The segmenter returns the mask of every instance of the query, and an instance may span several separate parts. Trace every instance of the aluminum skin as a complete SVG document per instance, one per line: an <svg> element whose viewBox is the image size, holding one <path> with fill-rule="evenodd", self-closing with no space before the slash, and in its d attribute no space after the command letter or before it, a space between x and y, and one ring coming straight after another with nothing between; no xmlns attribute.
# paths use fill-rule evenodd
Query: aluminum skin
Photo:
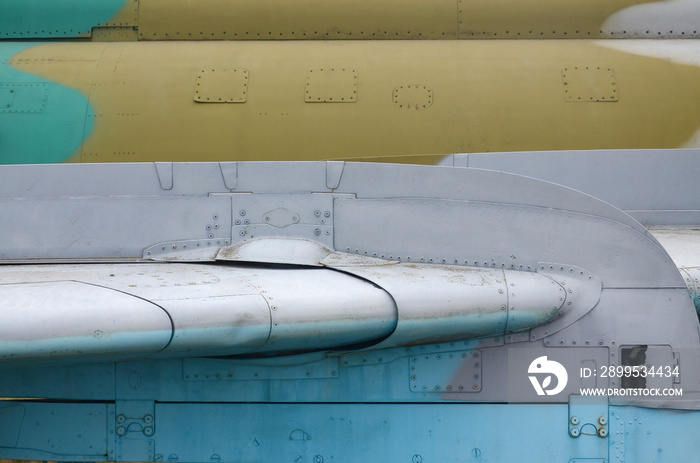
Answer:
<svg viewBox="0 0 700 463"><path fill-rule="evenodd" d="M359 457L374 461L543 461L643 461L648 454L658 461L693 460L698 445L676 431L700 423L700 323L677 258L647 228L622 210L578 190L524 176L483 169L328 162L304 163L65 164L0 167L0 219L10 238L1 245L0 313L11 313L14 327L1 335L4 349L18 333L43 335L51 328L74 336L69 347L81 348L80 337L90 338L91 353L61 351L55 345L67 341L49 334L52 349L37 349L0 360L0 458L70 461L354 461ZM132 331L148 317L130 316L128 301L134 301L133 310L156 314L167 347L148 334L109 349L108 334ZM583 374L584 369L669 367L669 375L652 375L632 384L621 377ZM621 391L683 390L680 396L630 393L585 397L582 389ZM655 159L676 159L679 177L697 158L659 151ZM32 326L32 319L62 315L50 325ZM620 161L631 155L652 161L652 153L618 153ZM555 394L539 395L531 379ZM561 366L547 374L545 360ZM40 303L39 287L49 288L44 302ZM670 198L659 198L658 205L670 205Z"/></svg>

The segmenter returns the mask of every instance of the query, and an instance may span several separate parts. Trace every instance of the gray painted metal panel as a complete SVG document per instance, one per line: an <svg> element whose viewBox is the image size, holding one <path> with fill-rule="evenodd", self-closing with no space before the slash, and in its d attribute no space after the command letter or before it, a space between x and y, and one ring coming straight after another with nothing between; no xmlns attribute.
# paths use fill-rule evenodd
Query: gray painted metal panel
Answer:
<svg viewBox="0 0 700 463"><path fill-rule="evenodd" d="M0 282L14 285L62 280L90 283L152 301L169 312L177 331L171 347L152 360L106 363L105 371L85 370L81 365L3 364L0 371L23 379L0 383L0 396L21 397L28 393L59 400L87 397L143 404L146 410L155 402L236 403L362 402L443 404L456 402L569 404L569 396L588 386L610 387L611 379L574 377L581 366L619 365L623 346L649 346L649 358L680 365L682 373L674 385L684 389L683 398L616 398L618 404L700 410L700 325L683 279L667 253L643 226L612 205L571 189L521 176L477 169L332 163L278 164L230 164L172 164L172 189L167 165L159 175L154 165L46 166L0 169L0 177L16 176L15 185L35 185L35 189L18 193L5 189L0 206L31 219L32 205L48 201L58 206L41 224L70 236L70 208L75 202L134 205L121 211L119 223L103 231L116 240L104 242L102 258L119 258L123 243L115 239L123 234L142 262L125 264L0 266ZM538 396L528 378L528 364L542 356L561 363L573 376L558 396ZM528 318L511 334L502 314L494 316L496 331L477 331L470 322L464 330L449 322L477 313L483 316L477 328L505 304L508 319L518 315L523 295L531 312L546 315L532 324ZM170 203L192 204L193 216L179 210L172 224L145 224L140 204ZM318 352L268 358L224 358L208 361L181 357L318 348ZM51 243L22 250L33 258L81 261L71 251ZM223 234L207 249L209 263L195 264L183 247L207 242L207 224ZM150 446L139 447L130 431L115 450L123 455L152 455ZM101 182L91 182L80 195L70 182L49 180L64 175L75 183L87 171ZM240 336L241 350L229 350L239 328L254 329L252 336ZM51 387L40 383L43 368L63 381ZM168 262L157 262L146 253L166 244L173 250L158 256ZM295 342L266 346L268 335L278 334ZM357 294L365 291L381 300L377 307L366 303ZM97 390L85 390L85 372L97 379ZM199 210L197 204L222 204L221 211ZM285 245L287 239L310 245L307 250ZM29 227L24 240L47 233ZM1 213L0 226L11 227L9 215ZM100 255L85 245L83 250L90 260ZM264 236L239 233L247 226ZM336 327L351 335L336 339ZM331 235L317 239L316 228ZM367 341L358 347L338 343ZM540 282L557 291L541 291ZM129 236L150 229L138 239ZM101 361L125 360L106 356Z"/></svg>
<svg viewBox="0 0 700 463"><path fill-rule="evenodd" d="M4 236L0 248L0 259L20 260L120 258L127 259L142 258L144 247L164 241L187 237L193 239L222 239L230 237L230 199L219 197L142 196L138 197L116 194L98 197L87 196L73 197L64 197L61 191L50 197L48 192L45 197L30 199L1 199L0 206L4 218L0 220ZM208 229L215 215L220 217L221 227L217 229Z"/></svg>
<svg viewBox="0 0 700 463"><path fill-rule="evenodd" d="M683 286L677 270L664 250L648 234L629 227L625 224L603 218L562 210L483 201L455 201L412 199L366 199L348 200L338 199L336 203L335 248L348 252L404 261L441 263L535 271L539 261L574 263L599 277L606 285L622 287L653 285L657 287L676 287Z"/></svg>
<svg viewBox="0 0 700 463"><path fill-rule="evenodd" d="M700 149L669 149L665 150L625 150L482 153L456 154L444 160L444 165L487 169L519 174L567 186L594 196L624 210L645 224L654 225L685 225L700 224L700 185L697 180L697 173L700 169Z"/></svg>

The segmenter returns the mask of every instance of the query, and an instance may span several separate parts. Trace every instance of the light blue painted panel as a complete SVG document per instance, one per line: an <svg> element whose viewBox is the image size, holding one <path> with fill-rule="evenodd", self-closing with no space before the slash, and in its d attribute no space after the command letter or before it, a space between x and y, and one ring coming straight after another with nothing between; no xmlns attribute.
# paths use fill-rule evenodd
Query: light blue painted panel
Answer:
<svg viewBox="0 0 700 463"><path fill-rule="evenodd" d="M0 112L7 113L39 113L43 112L47 102L48 91L49 85L44 83L0 83Z"/></svg>
<svg viewBox="0 0 700 463"><path fill-rule="evenodd" d="M93 124L92 111L86 98L77 91L33 75L19 71L12 67L11 61L14 56L29 48L42 45L35 43L11 43L0 43L0 164L58 163L66 160L78 151L85 137L91 133ZM7 27L6 23L8 16L2 4L21 4L20 0L12 1L0 1L0 38Z"/></svg>
<svg viewBox="0 0 700 463"><path fill-rule="evenodd" d="M92 28L108 22L118 11L131 0L91 0L87 2L80 0L0 0L0 9L3 13L0 17L0 38L23 39L79 37L90 32Z"/></svg>
<svg viewBox="0 0 700 463"><path fill-rule="evenodd" d="M114 429L119 419L112 404L4 402L0 406L1 437L0 458L66 461L87 460L91 461L120 460L198 462L268 462L272 461L325 462L387 461L392 462L570 462L574 460L601 463L605 460L613 462L693 462L700 451L700 441L688 438L684 431L700 427L700 412L684 412L626 407L609 407L610 436L604 437L584 433L574 439L568 432L570 416L568 405L448 404L255 404L155 403L153 422L145 414L146 423L152 423L152 430L145 434L136 428L122 439Z"/></svg>
<svg viewBox="0 0 700 463"><path fill-rule="evenodd" d="M99 400L107 401L115 398L115 365L110 363L78 365L65 365L57 366L48 361L43 364L29 368L18 367L0 369L0 397L43 398L53 398L65 400L84 400L88 401Z"/></svg>
<svg viewBox="0 0 700 463"><path fill-rule="evenodd" d="M0 402L0 458L14 459L67 461L107 461L113 437L114 406L103 403L59 403L37 402Z"/></svg>

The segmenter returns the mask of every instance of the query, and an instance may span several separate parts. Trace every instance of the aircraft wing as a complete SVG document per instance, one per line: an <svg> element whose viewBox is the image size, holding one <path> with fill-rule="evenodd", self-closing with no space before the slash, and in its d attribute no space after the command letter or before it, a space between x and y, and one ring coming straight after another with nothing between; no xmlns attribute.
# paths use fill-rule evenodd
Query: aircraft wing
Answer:
<svg viewBox="0 0 700 463"><path fill-rule="evenodd" d="M0 443L0 456L18 459L153 461L247 461L346 456L390 459L404 447L409 460L458 454L461 442L490 455L514 455L523 442L488 441L497 429L512 429L523 415L536 414L538 422L567 429L546 438L547 445L532 452L534 460L554 455L603 459L628 420L643 419L652 433L679 425L679 414L691 425L700 417L700 336L692 283L656 237L628 213L591 195L556 183L500 170L334 162L308 163L182 163L21 165L0 167L0 318ZM682 396L626 395L581 402L584 388L682 390ZM697 157L680 153L673 173L681 180ZM375 440L368 422L384 417L383 441ZM674 216L662 191L657 191L660 215ZM427 449L425 434L440 430L439 446ZM485 418L493 425L468 431L463 424ZM604 157L611 166L628 158L625 153L609 153ZM692 443L668 451L681 459L692 451ZM540 430L519 427L521 439L535 439ZM653 367L654 375L632 379L632 373ZM648 440L631 438L628 448L641 449Z"/></svg>

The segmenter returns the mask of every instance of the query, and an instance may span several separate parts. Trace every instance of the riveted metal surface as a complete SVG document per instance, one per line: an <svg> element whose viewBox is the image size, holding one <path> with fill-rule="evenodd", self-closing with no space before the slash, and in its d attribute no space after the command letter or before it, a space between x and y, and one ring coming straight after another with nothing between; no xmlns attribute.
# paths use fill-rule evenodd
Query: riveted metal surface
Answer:
<svg viewBox="0 0 700 463"><path fill-rule="evenodd" d="M345 367L386 364L404 357L420 356L427 354L433 354L458 350L482 348L500 346L504 344L504 337L493 337L491 338L484 338L441 344L428 344L424 345L361 351L345 354L340 357L341 365Z"/></svg>
<svg viewBox="0 0 700 463"><path fill-rule="evenodd" d="M480 392L482 383L482 361L481 350L470 350L466 351L451 351L432 354L410 356L410 387L412 392L430 392L447 393ZM460 371L458 375L454 375L456 371Z"/></svg>
<svg viewBox="0 0 700 463"><path fill-rule="evenodd" d="M86 162L163 161L277 160L364 159L424 163L438 163L442 153L487 151L694 146L700 118L700 109L689 102L698 100L698 67L677 62L698 55L695 42L664 44L672 61L644 56L645 47L637 53L614 48L624 41L610 40L602 44L584 40L358 41L335 42L325 41L211 41L204 43L149 42L145 43L70 43L30 46L19 54L7 48L5 54L13 61L2 71L30 73L88 96L94 115L82 108L56 108L55 118L76 117L78 141L57 158L62 161L73 155ZM564 99L561 69L572 63L613 65L624 98L616 105L574 105ZM200 105L192 101L197 73L211 65L249 69L259 96L234 109L225 104ZM351 66L362 80L362 101L351 109L337 104L310 109L302 96L308 69ZM429 110L421 112L399 111L393 105L391 93L398 85L416 83L431 86L437 98ZM2 159L29 162L46 156L42 147L24 144L18 131L9 129ZM47 114L39 130L55 128ZM28 132L25 124L16 119L7 122ZM55 99L51 91L48 109ZM385 117L393 109L395 117Z"/></svg>
<svg viewBox="0 0 700 463"><path fill-rule="evenodd" d="M571 239L583 232L584 223L597 229L596 234L602 237L609 234L603 230L615 228L630 234L630 238L644 242L644 252L650 252L665 260L669 260L665 252L644 236L617 222L561 211L538 211L527 206L472 202L395 199L378 200L368 199L347 200L338 198L335 205L336 214L335 245L343 251L411 262L452 263L490 267L530 270L536 268L536 259L552 254L551 244L540 241L552 227L557 227L561 233L564 227L568 228L566 236ZM492 240L497 233L501 243L513 239L522 245L527 238L531 245L519 247L519 253L503 251L497 256L491 255L489 245L477 245L475 240ZM568 261L588 260L586 265L589 269L597 266L596 275L603 281L607 274L610 278L626 277L606 266L597 265L591 260L592 254L567 257ZM418 247L413 247L394 241L391 231L398 227L411 233ZM473 246L456 255L446 249L448 243L467 239L472 240ZM460 220L470 223L469 227L446 227L438 230L431 226L435 223L455 223ZM348 239L343 231L352 222L359 231L355 237ZM562 246L559 252L567 254L578 254L577 246ZM669 270L669 280L675 285L680 279L675 268ZM659 284L659 275L650 271L644 278ZM596 244L607 260L611 256L599 239ZM492 228L492 223L510 223L512 227ZM637 274L651 269L634 265ZM528 225L514 226L521 220L527 217ZM533 224L532 213L543 219Z"/></svg>
<svg viewBox="0 0 700 463"><path fill-rule="evenodd" d="M224 241L230 234L230 199L221 197L214 198L118 197L84 198L46 198L37 202L31 213L20 214L25 205L18 203L6 203L4 207L14 218L10 230L22 230L22 234L13 234L0 248L0 254L7 259L60 259L81 254L85 257L108 257L130 259L143 257L144 249L160 242L185 236L194 239L216 239ZM54 220L64 220L80 226L59 229L36 225L40 223L48 224ZM212 216L221 214L219 229L207 230L206 226L213 223ZM128 237L118 239L119 245L115 246L114 235L121 235L127 227L131 230ZM44 245L43 257L38 256L37 242ZM123 210L128 210L130 214L124 215Z"/></svg>
<svg viewBox="0 0 700 463"><path fill-rule="evenodd" d="M333 198L339 195L321 194L296 194L290 195L260 194L245 194L233 194L233 224L231 237L233 244L239 243L262 237L276 237L297 238L316 241L333 250ZM224 251L219 257L225 259L228 253Z"/></svg>
<svg viewBox="0 0 700 463"><path fill-rule="evenodd" d="M161 260L184 260L188 261L215 260L217 254L222 247L227 247L231 243L229 239L222 239L210 238L201 240L185 240L171 241L158 243L145 249L142 257L146 259ZM208 225L212 230L216 224L214 226Z"/></svg>
<svg viewBox="0 0 700 463"><path fill-rule="evenodd" d="M252 40L357 39L432 39L457 37L457 12L453 0L437 0L427 3L420 0L394 0L377 2L373 0L336 0L330 3L323 0L301 0L293 2L274 0L241 0L234 2L226 0L200 0L195 3L182 1L174 2L170 0L141 0L139 32L142 40Z"/></svg>
<svg viewBox="0 0 700 463"><path fill-rule="evenodd" d="M554 316L563 303L563 289L551 280L532 273L463 267L400 263L389 265L344 266L340 261L333 264L335 268L373 282L387 291L396 301L399 313L398 327L381 346L412 345L445 342L503 335L507 331L521 331L544 324ZM521 282L522 286L517 289L505 283L509 280Z"/></svg>
<svg viewBox="0 0 700 463"><path fill-rule="evenodd" d="M416 84L399 86L393 90L393 103L396 108L410 110L408 109L421 110L427 109L432 106L434 97L432 89L426 85Z"/></svg>
<svg viewBox="0 0 700 463"><path fill-rule="evenodd" d="M137 26L137 0L102 0L86 3L79 0L65 0L57 2L53 1L31 0L19 2L3 2L3 14L0 18L0 37L8 39L21 40L80 38L90 37L92 27L103 26L119 26L124 25Z"/></svg>
<svg viewBox="0 0 700 463"><path fill-rule="evenodd" d="M153 459L155 455L155 443L151 438L156 433L156 419L154 401L125 401L117 400L115 406L115 433L117 437L116 448L117 458L121 460L130 461L144 455Z"/></svg>
<svg viewBox="0 0 700 463"><path fill-rule="evenodd" d="M185 381L243 381L266 380L296 380L317 378L333 379L338 377L339 368L338 357L333 357L296 365L286 365L271 361L258 360L253 362L247 361L219 359L183 359L183 377Z"/></svg>
<svg viewBox="0 0 700 463"><path fill-rule="evenodd" d="M571 102L613 102L618 101L618 90L614 72L612 68L605 66L570 66L562 69L562 78L565 100Z"/></svg>
<svg viewBox="0 0 700 463"><path fill-rule="evenodd" d="M272 238L277 237L284 238L289 237L297 239L311 240L319 242L322 246L332 247L333 239L333 227L329 225L296 224L288 227L280 228L265 224L251 224L249 225L241 224L232 226L232 243L235 244L259 238ZM223 249L218 258L225 261L228 257L228 251ZM280 255L278 263L284 261L284 257Z"/></svg>
<svg viewBox="0 0 700 463"><path fill-rule="evenodd" d="M691 268L683 268L679 269L684 278L697 312L700 318L700 267L693 267Z"/></svg>
<svg viewBox="0 0 700 463"><path fill-rule="evenodd" d="M531 340L537 340L551 335L572 324L594 308L599 302L602 289L602 284L600 279L583 269L569 265L538 263L537 272L551 278L564 288L566 300L559 311L556 318L545 326L534 328L530 335Z"/></svg>
<svg viewBox="0 0 700 463"><path fill-rule="evenodd" d="M566 291L560 284L552 279L542 285L540 278L535 278L535 274L527 272L504 271L505 285L504 291L507 295L507 325L504 333L511 333L521 331L545 324L555 316L566 303ZM550 304L547 308L546 303Z"/></svg>
<svg viewBox="0 0 700 463"><path fill-rule="evenodd" d="M298 213L289 209L283 207L279 207L263 214L263 222L278 228L283 228L298 223L300 218Z"/></svg>
<svg viewBox="0 0 700 463"><path fill-rule="evenodd" d="M591 458L598 459L607 459L609 452L607 437L609 431L608 422L609 413L607 397L586 397L578 395L571 395L569 403L568 426L570 438L575 439L577 443L573 447L573 459L583 459L582 463Z"/></svg>
<svg viewBox="0 0 700 463"><path fill-rule="evenodd" d="M202 69L197 76L194 94L194 101L202 103L245 103L247 100L249 79L250 75L248 70L244 69L216 68Z"/></svg>
<svg viewBox="0 0 700 463"><path fill-rule="evenodd" d="M105 26L101 27L93 27L91 36L93 42L115 42L138 41L138 32L136 28L132 26Z"/></svg>
<svg viewBox="0 0 700 463"><path fill-rule="evenodd" d="M46 107L48 96L49 85L41 83L4 82L0 84L0 112L11 113L42 113Z"/></svg>
<svg viewBox="0 0 700 463"><path fill-rule="evenodd" d="M0 108L5 109L10 108L14 102L15 94L15 88L10 88L6 86L2 86L0 89Z"/></svg>
<svg viewBox="0 0 700 463"><path fill-rule="evenodd" d="M693 461L700 444L677 430L699 428L698 321L675 264L641 225L610 205L558 185L494 171L394 165L386 166L346 164L340 175L323 164L239 164L235 182L245 194L231 194L219 164L25 166L0 168L3 228L20 237L27 232L10 228L18 216L36 239L38 227L92 240L91 228L84 235L68 232L88 215L115 213L120 220L98 230L110 232L110 256L134 233L171 244L228 220L224 240L238 219L262 228L265 213L281 207L299 214L299 223L283 227L295 240L293 226L333 227L333 252L320 261L324 268L246 263L189 263L77 264L94 253L85 243L67 265L0 265L0 286L28 287L20 296L36 297L38 287L61 279L101 288L95 292L110 291L164 307L176 331L164 351L139 354L138 360L118 356L89 358L90 366L56 362L0 364L0 397L36 397L50 400L5 402L24 407L22 426L3 424L18 415L17 408L0 417L0 440L16 446L0 449L0 456L25 459L235 462L288 460L447 461L451 459L544 461L617 458L618 436L625 441L618 462L645 461L649 455L671 461ZM658 363L683 358L683 396L678 400L637 397L615 397L615 412L625 423L621 430L617 417L571 399L583 386L608 387L576 376L580 369L619 364L623 347L660 346ZM494 328L503 334L509 306L520 312L520 287L546 285L533 292L551 298L525 307L546 312L560 303L595 307L553 335L534 340L522 336L506 344L502 335L467 342L463 338ZM557 394L539 396L529 382L529 365L543 357L557 363L570 375ZM156 214L165 199L186 201L193 208L172 216ZM184 356L208 357L191 373L205 376L187 380ZM0 297L0 307L17 317L22 297ZM70 329L86 319L82 310L66 316L53 310ZM123 411L131 400L150 402L149 410ZM97 200L72 223L74 205ZM25 320L33 330L52 328L33 319ZM329 183L345 195L334 205ZM126 201L106 212L101 210L107 200ZM481 356L478 368L467 355L476 348ZM74 298L55 297L50 303L72 305ZM543 262L565 262L559 268L541 269ZM36 255L52 250L39 239ZM147 429L150 407L158 428ZM421 390L411 389L413 357L417 385ZM214 378L238 372L244 380ZM53 217L43 202L61 209ZM139 314L128 317L130 323L142 323ZM408 327L397 323L406 310ZM463 253L472 257L444 263ZM387 260L372 256L372 252L387 253ZM291 354L261 359L258 354ZM222 210L204 208L210 200ZM533 374L552 375L539 367ZM481 378L480 386L465 380Z"/></svg>
<svg viewBox="0 0 700 463"><path fill-rule="evenodd" d="M459 38L484 39L539 39L543 38L580 39L611 38L685 38L698 37L697 16L697 3L693 1L663 2L650 1L641 3L636 0L593 0L581 4L562 3L555 0L526 0L514 2L507 0L459 0Z"/></svg>
<svg viewBox="0 0 700 463"><path fill-rule="evenodd" d="M342 68L328 68L312 69L307 72L305 92L305 102L310 103L353 103L357 101L358 95L358 72L354 69Z"/></svg>

